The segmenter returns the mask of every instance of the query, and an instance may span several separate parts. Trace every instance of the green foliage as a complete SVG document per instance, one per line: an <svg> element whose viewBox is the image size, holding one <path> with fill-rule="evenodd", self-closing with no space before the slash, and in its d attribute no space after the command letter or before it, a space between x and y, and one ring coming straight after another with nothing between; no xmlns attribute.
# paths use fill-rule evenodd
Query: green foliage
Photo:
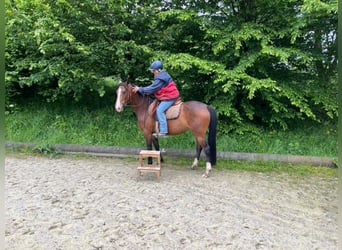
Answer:
<svg viewBox="0 0 342 250"><path fill-rule="evenodd" d="M286 129L303 120L311 120L319 123L337 118L337 0L279 0L197 1L100 1L88 0L82 1L6 0L6 76L7 106L14 105L14 101L30 97L43 98L49 101L57 101L66 98L79 101L95 94L99 97L105 96L109 86L115 86L112 79L130 79L142 85L148 85L152 77L147 69L152 60L162 60L180 88L184 100L198 100L213 105L220 115L220 131L227 133L232 130L242 133L253 130L255 126Z"/></svg>
<svg viewBox="0 0 342 250"><path fill-rule="evenodd" d="M31 150L35 153L46 155L53 156L55 156L61 154L61 152L57 150L55 150L52 146L48 145L38 145Z"/></svg>

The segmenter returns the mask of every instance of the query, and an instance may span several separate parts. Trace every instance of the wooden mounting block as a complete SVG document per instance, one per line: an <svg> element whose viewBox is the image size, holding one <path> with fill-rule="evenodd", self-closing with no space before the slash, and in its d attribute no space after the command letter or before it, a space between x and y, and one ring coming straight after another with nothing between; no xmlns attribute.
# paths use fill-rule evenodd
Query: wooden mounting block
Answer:
<svg viewBox="0 0 342 250"><path fill-rule="evenodd" d="M141 150L139 154L140 155L139 160L139 164L137 169L138 175L139 176L140 176L142 172L153 172L157 174L158 179L160 178L161 174L161 160L160 151L152 150ZM144 163L144 159L148 158L149 157L156 159L157 163L154 165L145 165Z"/></svg>

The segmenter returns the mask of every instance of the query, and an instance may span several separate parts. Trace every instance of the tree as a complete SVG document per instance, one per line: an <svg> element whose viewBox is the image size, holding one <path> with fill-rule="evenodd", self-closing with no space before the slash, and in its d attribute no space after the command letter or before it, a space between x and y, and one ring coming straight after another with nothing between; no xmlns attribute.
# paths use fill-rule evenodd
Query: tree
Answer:
<svg viewBox="0 0 342 250"><path fill-rule="evenodd" d="M45 0L6 0L7 17L6 46L6 87L9 94L24 94L27 89L52 101L67 95L78 100L92 91L104 96L106 79L111 76L131 79L141 84L149 84L151 76L147 70L148 65L155 59L163 60L167 69L174 77L181 90L184 100L194 99L212 104L217 110L222 124L230 124L221 127L227 131L237 128L241 131L251 125L286 128L291 124L306 119L317 121L332 120L337 117L337 74L336 70L337 58L336 38L337 28L337 0L278 0L250 0L208 1L204 0L178 1L118 1L108 0L100 1L88 0L84 1L66 0L49 1Z"/></svg>

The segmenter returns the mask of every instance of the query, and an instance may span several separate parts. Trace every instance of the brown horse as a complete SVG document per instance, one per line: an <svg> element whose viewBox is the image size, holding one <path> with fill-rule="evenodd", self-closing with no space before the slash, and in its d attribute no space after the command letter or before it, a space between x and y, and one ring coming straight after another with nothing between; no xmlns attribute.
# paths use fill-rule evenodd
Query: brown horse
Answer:
<svg viewBox="0 0 342 250"><path fill-rule="evenodd" d="M168 125L169 135L178 135L190 130L193 134L195 136L197 145L196 148L197 153L191 168L194 169L198 166L198 162L203 148L206 156L206 171L203 177L209 177L212 165L216 165L216 140L217 118L216 112L212 107L197 101L189 101L183 103L180 112L179 117L176 119L168 120ZM160 150L158 138L154 137L153 134L156 130L156 116L149 112L147 112L152 101L151 96L143 95L132 91L134 84L120 82L117 92L117 98L115 104L115 108L117 112L122 112L125 106L130 105L133 109L137 117L139 126L145 137L148 150L152 150L152 142L156 150ZM208 144L205 138L208 130ZM152 159L149 159L149 164L152 164Z"/></svg>

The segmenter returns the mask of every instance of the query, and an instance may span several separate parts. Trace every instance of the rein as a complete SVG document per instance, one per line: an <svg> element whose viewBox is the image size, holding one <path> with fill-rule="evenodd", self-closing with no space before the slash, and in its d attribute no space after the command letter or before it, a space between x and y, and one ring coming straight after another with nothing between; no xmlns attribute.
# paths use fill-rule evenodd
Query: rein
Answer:
<svg viewBox="0 0 342 250"><path fill-rule="evenodd" d="M140 103L136 104L128 104L124 105L130 107L134 108L137 107L141 107L142 103L143 105L145 101L145 98L148 98L148 106L152 103L151 102L149 99L152 99L149 96L145 95L143 95L141 99ZM132 94L133 96L133 94L127 83L125 84L124 85L121 81L120 86L123 86L127 92L128 97L127 102L127 103L131 102L132 103L133 101ZM147 110L143 113L144 128L145 126L146 119L148 115ZM138 117L137 111L135 111L137 115ZM140 95L138 92L137 95ZM134 86L133 84L132 86Z"/></svg>
<svg viewBox="0 0 342 250"><path fill-rule="evenodd" d="M132 103L133 101L132 95L133 95L132 91L130 91L127 84L120 83L120 86L122 86L127 90L128 94L128 96L127 103L131 102ZM132 107L134 107L132 108L140 106L145 102L145 98L150 98L149 96L143 95L142 94L142 98L140 103L136 104L126 104L125 106ZM150 101L149 104L151 103ZM133 84L132 86L134 86ZM139 93L138 94L139 96Z"/></svg>

